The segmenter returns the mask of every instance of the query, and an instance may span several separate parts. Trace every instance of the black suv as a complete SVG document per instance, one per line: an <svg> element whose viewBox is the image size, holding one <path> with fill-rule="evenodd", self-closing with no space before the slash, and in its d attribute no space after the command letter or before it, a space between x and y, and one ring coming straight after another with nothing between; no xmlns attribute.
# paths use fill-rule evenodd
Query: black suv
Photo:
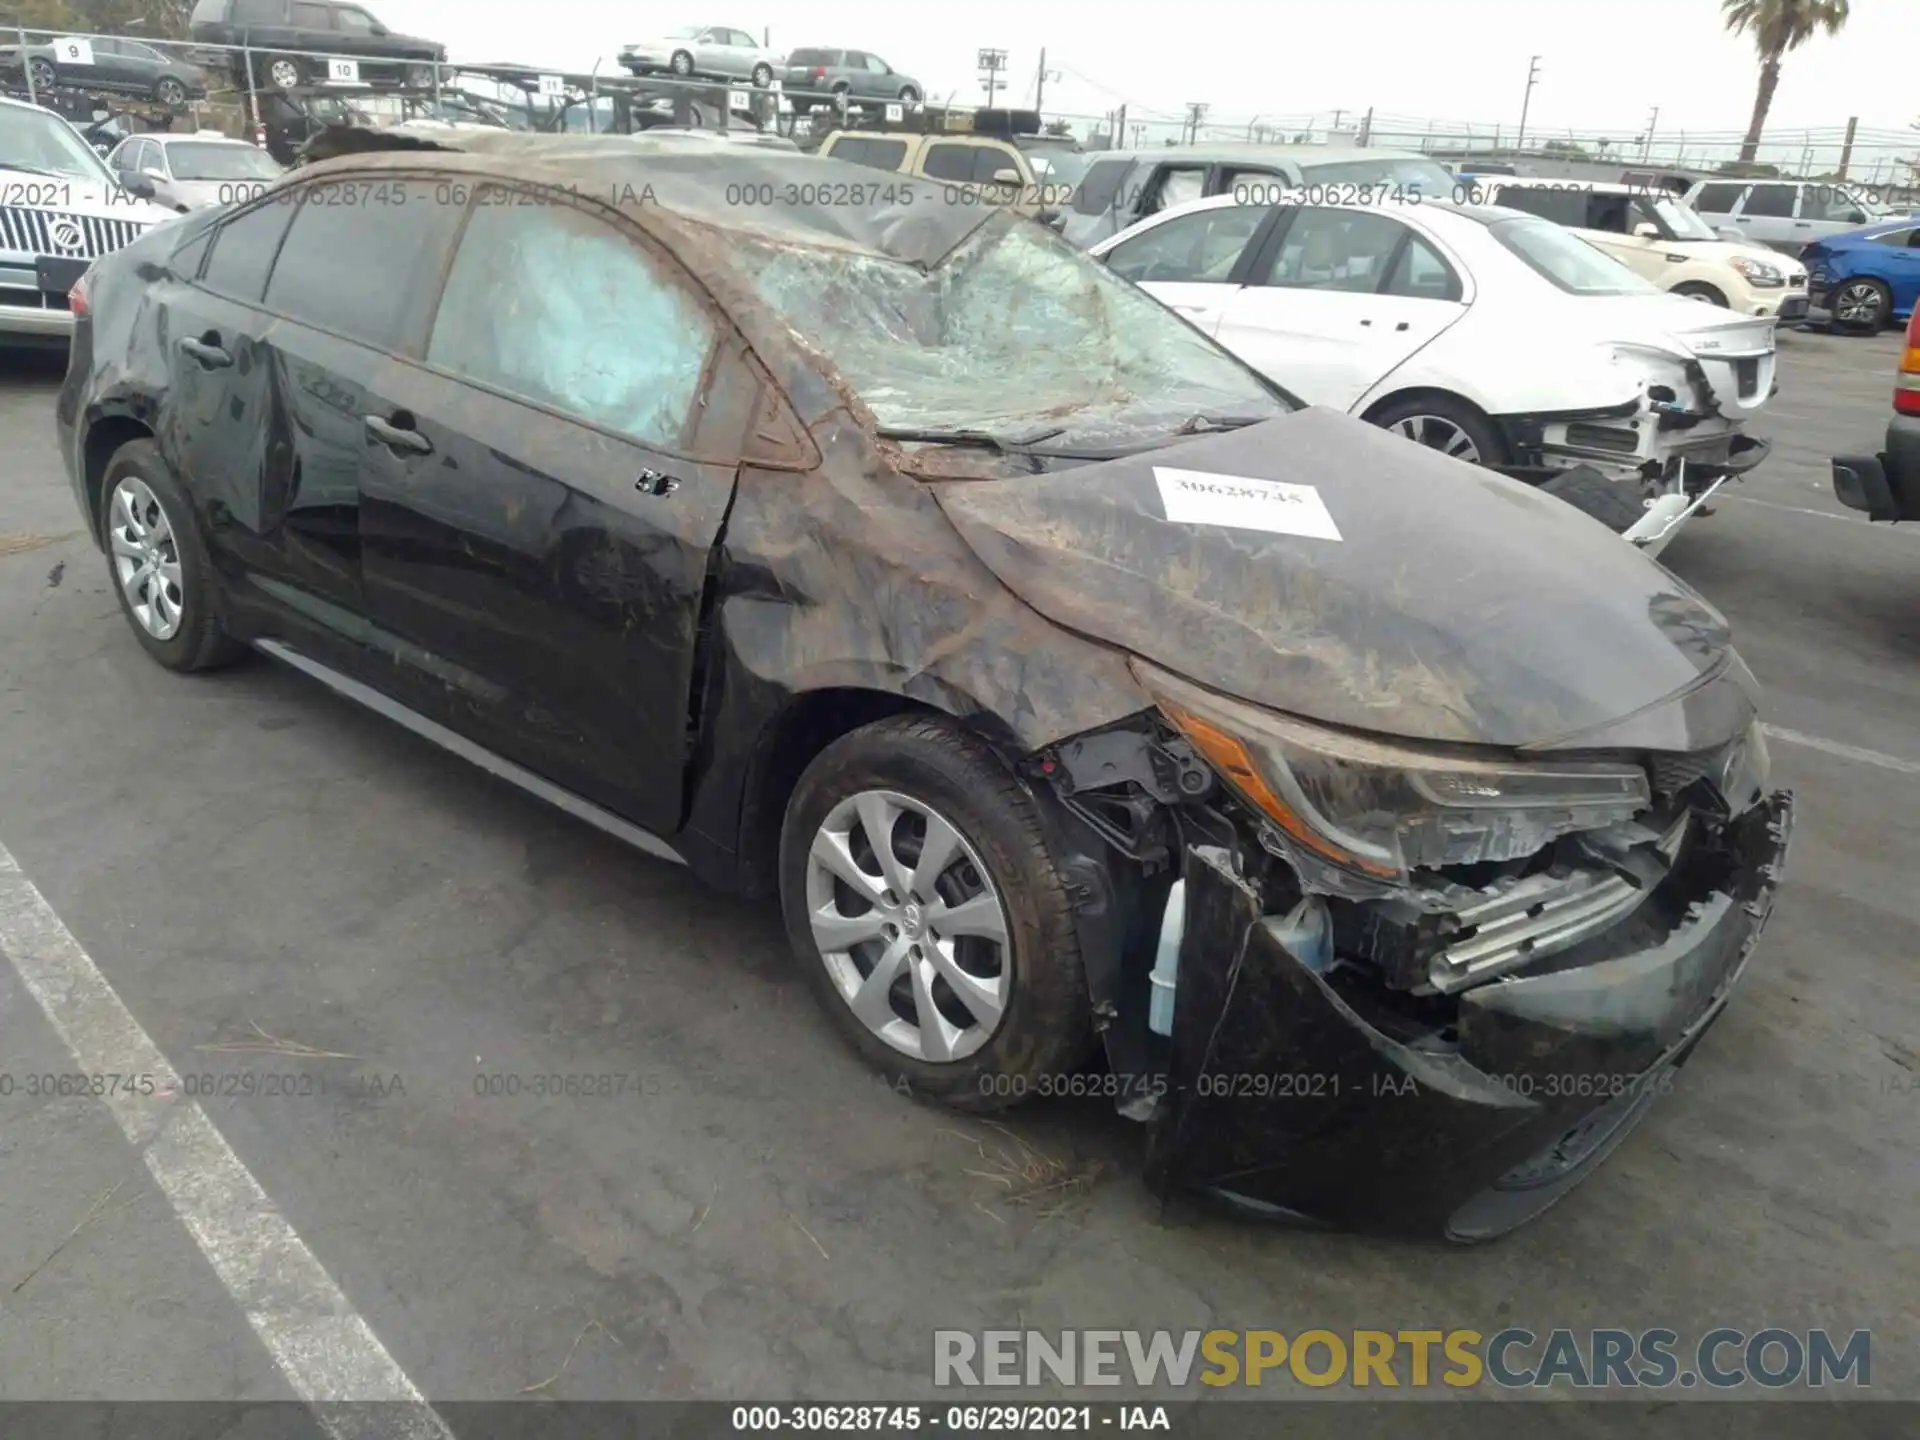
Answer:
<svg viewBox="0 0 1920 1440"><path fill-rule="evenodd" d="M199 0L192 13L190 35L197 44L250 48L253 52L253 84L288 89L336 80L329 68L334 60L355 62L358 80L370 85L427 88L433 84L432 64L446 60L446 47L434 41L393 33L364 7L339 0ZM244 84L246 77L241 55L227 49L195 57L202 63L232 71Z"/></svg>

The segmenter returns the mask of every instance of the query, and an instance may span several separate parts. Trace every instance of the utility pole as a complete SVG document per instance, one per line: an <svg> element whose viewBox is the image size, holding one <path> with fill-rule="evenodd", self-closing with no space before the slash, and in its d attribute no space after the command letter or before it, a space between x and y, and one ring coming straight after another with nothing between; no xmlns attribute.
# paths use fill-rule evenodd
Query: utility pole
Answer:
<svg viewBox="0 0 1920 1440"><path fill-rule="evenodd" d="M1643 164L1647 162L1659 114L1659 106L1652 107L1649 121L1642 144L1642 160Z"/></svg>
<svg viewBox="0 0 1920 1440"><path fill-rule="evenodd" d="M1127 142L1127 105L1123 102L1118 108L1116 122L1114 128L1114 140L1113 149L1124 149Z"/></svg>
<svg viewBox="0 0 1920 1440"><path fill-rule="evenodd" d="M981 74L981 81L987 93L987 108L992 109L999 85L999 76L1006 66L1007 54L1006 50L982 48L978 51L977 66Z"/></svg>
<svg viewBox="0 0 1920 1440"><path fill-rule="evenodd" d="M1046 51L1044 47L1040 50L1039 66L1036 82L1034 110L1044 111L1044 86L1049 79L1058 80L1062 77L1058 72L1048 72L1046 61Z"/></svg>
<svg viewBox="0 0 1920 1440"><path fill-rule="evenodd" d="M1518 135L1515 147L1516 155L1524 150L1524 140L1531 94L1537 82L1541 55L1531 56L1529 74L1524 95Z"/></svg>
<svg viewBox="0 0 1920 1440"><path fill-rule="evenodd" d="M1209 107L1205 102L1189 102L1187 107L1188 111L1187 125L1183 128L1191 137L1189 143L1197 143L1198 137L1198 128Z"/></svg>
<svg viewBox="0 0 1920 1440"><path fill-rule="evenodd" d="M1843 181L1847 179L1857 132L1858 116L1849 118L1836 176Z"/></svg>

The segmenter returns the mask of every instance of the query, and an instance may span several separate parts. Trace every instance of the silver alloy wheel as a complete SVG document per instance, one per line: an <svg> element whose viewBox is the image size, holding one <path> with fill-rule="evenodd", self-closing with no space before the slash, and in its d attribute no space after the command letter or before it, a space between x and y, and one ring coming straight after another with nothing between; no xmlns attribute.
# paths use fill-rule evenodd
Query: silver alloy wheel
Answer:
<svg viewBox="0 0 1920 1440"><path fill-rule="evenodd" d="M957 1062L978 1051L997 1032L1011 996L1012 958L1007 914L983 861L958 829L930 806L896 791L868 790L839 801L817 829L807 861L806 894L811 932L835 987L858 1019L878 1038L904 1055L930 1063Z"/></svg>
<svg viewBox="0 0 1920 1440"><path fill-rule="evenodd" d="M1481 455L1476 445L1463 429L1454 422L1442 416L1414 414L1395 421L1389 428L1394 433L1472 464L1481 464Z"/></svg>
<svg viewBox="0 0 1920 1440"><path fill-rule="evenodd" d="M693 60L690 54L684 51L677 51L670 58L670 68L673 73L680 76L688 76L692 74L693 68Z"/></svg>
<svg viewBox="0 0 1920 1440"><path fill-rule="evenodd" d="M756 88L768 88L772 81L772 68L765 64L755 65L751 72L750 79L751 85Z"/></svg>
<svg viewBox="0 0 1920 1440"><path fill-rule="evenodd" d="M269 77L278 88L289 89L297 87L300 82L300 72L297 63L288 59L274 60L269 68Z"/></svg>
<svg viewBox="0 0 1920 1440"><path fill-rule="evenodd" d="M180 628L183 608L182 573L177 544L169 518L152 490L139 477L130 475L120 480L111 497L109 513L109 544L115 572L136 622L157 640L170 641Z"/></svg>
<svg viewBox="0 0 1920 1440"><path fill-rule="evenodd" d="M30 60L28 67L37 90L48 90L55 87L57 76L51 63L43 59L37 58Z"/></svg>
<svg viewBox="0 0 1920 1440"><path fill-rule="evenodd" d="M163 77L156 87L156 97L161 104L177 109L187 102L187 93L184 85L178 80L171 77Z"/></svg>
<svg viewBox="0 0 1920 1440"><path fill-rule="evenodd" d="M1833 313L1843 323L1858 325L1876 324L1881 317L1882 297L1878 287L1868 283L1854 282L1843 287L1835 297Z"/></svg>

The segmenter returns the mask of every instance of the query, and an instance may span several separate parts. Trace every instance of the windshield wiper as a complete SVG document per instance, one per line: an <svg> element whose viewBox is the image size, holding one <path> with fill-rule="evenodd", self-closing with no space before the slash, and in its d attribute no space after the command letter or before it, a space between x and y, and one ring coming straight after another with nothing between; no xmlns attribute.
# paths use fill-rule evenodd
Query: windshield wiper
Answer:
<svg viewBox="0 0 1920 1440"><path fill-rule="evenodd" d="M1002 454L1020 452L1038 442L1062 434L1065 427L1042 428L1019 436L1002 436L982 429L968 428L951 429L898 427L880 427L876 433L880 438L897 442L937 444L991 449Z"/></svg>
<svg viewBox="0 0 1920 1440"><path fill-rule="evenodd" d="M0 169L53 178L73 178L66 172L61 172L40 167L22 164L10 161L0 160Z"/></svg>
<svg viewBox="0 0 1920 1440"><path fill-rule="evenodd" d="M1262 423L1274 416L1232 416L1220 417L1198 414L1186 421L1172 432L1177 435L1186 436L1235 430Z"/></svg>

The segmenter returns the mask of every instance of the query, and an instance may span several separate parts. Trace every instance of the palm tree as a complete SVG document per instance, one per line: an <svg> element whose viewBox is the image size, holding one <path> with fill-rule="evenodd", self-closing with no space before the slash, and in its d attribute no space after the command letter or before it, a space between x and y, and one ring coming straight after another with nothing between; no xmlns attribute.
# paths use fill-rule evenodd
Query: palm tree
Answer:
<svg viewBox="0 0 1920 1440"><path fill-rule="evenodd" d="M1777 87L1782 58L1820 33L1833 36L1843 28L1850 16L1849 0L1721 0L1724 26L1732 33L1751 35L1761 60L1760 77L1749 127L1738 158L1744 165L1753 162Z"/></svg>

